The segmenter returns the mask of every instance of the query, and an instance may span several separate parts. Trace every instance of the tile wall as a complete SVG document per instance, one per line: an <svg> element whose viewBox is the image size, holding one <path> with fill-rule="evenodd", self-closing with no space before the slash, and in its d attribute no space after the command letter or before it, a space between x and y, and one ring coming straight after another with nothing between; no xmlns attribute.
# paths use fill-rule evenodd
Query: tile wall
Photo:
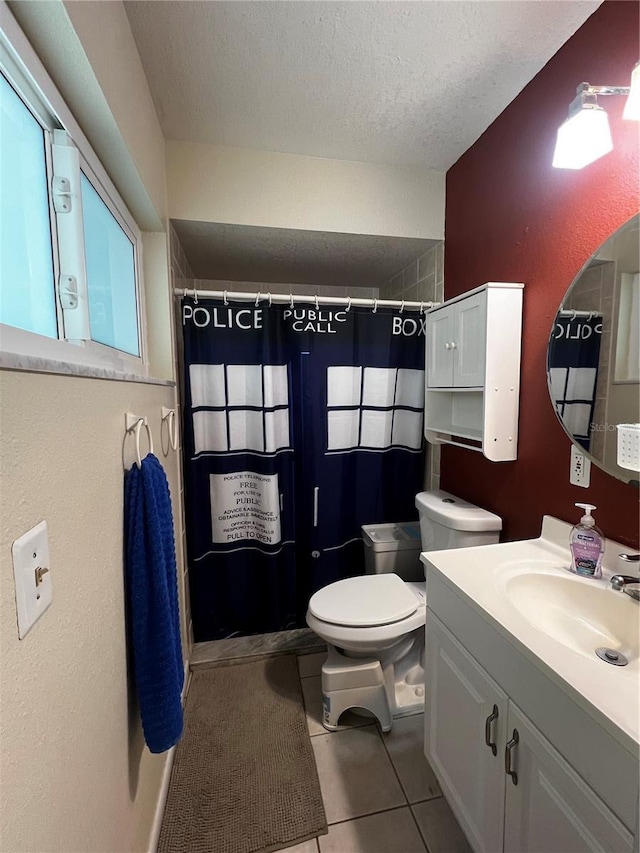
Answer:
<svg viewBox="0 0 640 853"><path fill-rule="evenodd" d="M195 286L197 290L215 290L232 292L245 291L254 293L259 292L265 296L269 293L276 294L293 294L330 297L378 298L380 294L379 288L333 286L296 284L286 283L270 283L250 281L230 281L206 279L197 279L188 286Z"/></svg>

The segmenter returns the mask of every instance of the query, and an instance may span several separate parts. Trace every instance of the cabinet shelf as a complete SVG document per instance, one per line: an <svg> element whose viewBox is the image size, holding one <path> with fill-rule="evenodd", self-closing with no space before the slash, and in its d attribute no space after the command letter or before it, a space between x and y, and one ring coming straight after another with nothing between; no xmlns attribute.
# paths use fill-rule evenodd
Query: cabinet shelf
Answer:
<svg viewBox="0 0 640 853"><path fill-rule="evenodd" d="M446 443L482 452L490 461L514 461L517 457L517 441L523 284L490 282L427 312L426 347L425 436L431 444Z"/></svg>

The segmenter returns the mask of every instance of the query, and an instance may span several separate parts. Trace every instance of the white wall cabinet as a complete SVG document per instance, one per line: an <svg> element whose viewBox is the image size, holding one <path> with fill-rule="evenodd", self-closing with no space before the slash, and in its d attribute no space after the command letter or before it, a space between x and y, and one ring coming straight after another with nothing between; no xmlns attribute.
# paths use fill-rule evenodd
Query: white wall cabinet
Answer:
<svg viewBox="0 0 640 853"><path fill-rule="evenodd" d="M523 285L519 283L497 283L493 281L427 312L426 341L426 363L425 436L432 443L450 443L481 451L492 461L511 461L517 457L517 437Z"/></svg>
<svg viewBox="0 0 640 853"><path fill-rule="evenodd" d="M484 384L485 372L485 353L487 292L484 288L482 291L434 309L427 317L427 339L428 351L426 380L428 388L449 388L480 387Z"/></svg>
<svg viewBox="0 0 640 853"><path fill-rule="evenodd" d="M427 610L427 642L425 738L425 752L448 800L475 852L504 851L508 853L583 853L587 852L632 853L633 837L626 827L568 763L559 752L436 617Z"/></svg>

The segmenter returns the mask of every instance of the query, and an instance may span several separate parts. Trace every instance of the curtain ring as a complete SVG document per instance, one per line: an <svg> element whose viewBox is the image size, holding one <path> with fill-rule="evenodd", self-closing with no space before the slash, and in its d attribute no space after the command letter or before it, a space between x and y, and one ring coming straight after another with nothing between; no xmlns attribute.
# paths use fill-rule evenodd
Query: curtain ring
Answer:
<svg viewBox="0 0 640 853"><path fill-rule="evenodd" d="M349 312L351 309L351 298L349 295L348 300L348 302L346 310L346 312Z"/></svg>
<svg viewBox="0 0 640 853"><path fill-rule="evenodd" d="M268 294L268 307L271 308L272 304L272 294L270 291Z"/></svg>
<svg viewBox="0 0 640 853"><path fill-rule="evenodd" d="M183 298L184 300L187 296L187 288L185 287L183 291Z"/></svg>
<svg viewBox="0 0 640 853"><path fill-rule="evenodd" d="M319 310L318 295L316 292L315 297L315 306L316 310Z"/></svg>
<svg viewBox="0 0 640 853"><path fill-rule="evenodd" d="M259 302L261 294L260 291L258 291L255 302L255 305L256 309L259 305Z"/></svg>
<svg viewBox="0 0 640 853"><path fill-rule="evenodd" d="M403 299L400 306L399 313L403 313L405 305L405 300Z"/></svg>
<svg viewBox="0 0 640 853"><path fill-rule="evenodd" d="M590 322L592 319L594 315L594 312L591 312L590 310L588 318L588 322Z"/></svg>
<svg viewBox="0 0 640 853"><path fill-rule="evenodd" d="M575 321L576 317L576 311L577 310L573 309L572 314L572 319L571 317L572 322Z"/></svg>
<svg viewBox="0 0 640 853"><path fill-rule="evenodd" d="M421 316L424 312L424 307L425 303L421 301L420 305L420 309L419 313Z"/></svg>
<svg viewBox="0 0 640 853"><path fill-rule="evenodd" d="M292 311L294 308L294 300L293 293L291 293L290 296L290 307Z"/></svg>
<svg viewBox="0 0 640 853"><path fill-rule="evenodd" d="M374 304L372 313L377 313L378 303L378 298L374 299Z"/></svg>
<svg viewBox="0 0 640 853"><path fill-rule="evenodd" d="M194 304L198 305L198 297L197 290L194 283Z"/></svg>
<svg viewBox="0 0 640 853"><path fill-rule="evenodd" d="M153 455L153 443L151 431L148 422L147 418L140 418L136 423L135 428L136 458L137 465L140 470L142 462L141 453L141 435L142 425L146 428L149 445L149 453Z"/></svg>
<svg viewBox="0 0 640 853"><path fill-rule="evenodd" d="M223 295L223 302L226 307L228 304L228 300L227 295L228 291L226 290L224 290Z"/></svg>

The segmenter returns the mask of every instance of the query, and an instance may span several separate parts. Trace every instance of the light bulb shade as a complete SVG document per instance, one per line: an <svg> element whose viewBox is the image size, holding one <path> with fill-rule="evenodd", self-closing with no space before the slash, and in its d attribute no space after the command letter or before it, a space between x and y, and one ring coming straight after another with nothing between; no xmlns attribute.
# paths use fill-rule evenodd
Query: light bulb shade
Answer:
<svg viewBox="0 0 640 853"><path fill-rule="evenodd" d="M623 113L623 119L632 120L640 120L640 62L633 69L631 77L631 88L625 106Z"/></svg>
<svg viewBox="0 0 640 853"><path fill-rule="evenodd" d="M585 104L562 124L558 130L556 143L552 165L557 168L580 169L611 151L613 147L607 113L597 105Z"/></svg>

